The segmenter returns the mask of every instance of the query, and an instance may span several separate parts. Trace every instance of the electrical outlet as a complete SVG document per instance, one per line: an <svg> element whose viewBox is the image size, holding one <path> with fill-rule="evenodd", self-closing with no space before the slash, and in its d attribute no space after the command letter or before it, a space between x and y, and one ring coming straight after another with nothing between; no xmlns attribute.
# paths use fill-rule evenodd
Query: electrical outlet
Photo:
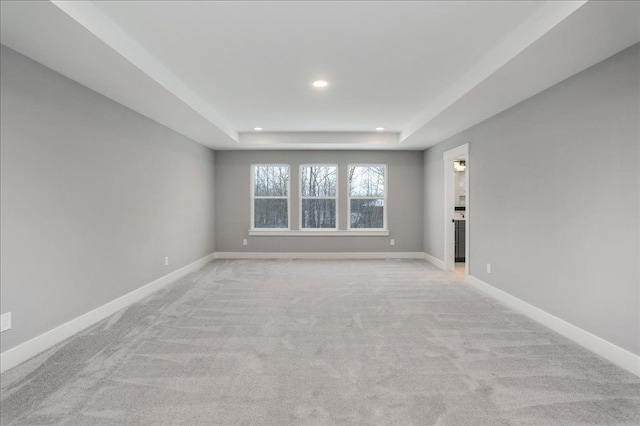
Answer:
<svg viewBox="0 0 640 426"><path fill-rule="evenodd" d="M243 245L246 246L248 245L248 243L247 239L243 239Z"/></svg>
<svg viewBox="0 0 640 426"><path fill-rule="evenodd" d="M395 246L395 239L390 239L390 244L391 246Z"/></svg>
<svg viewBox="0 0 640 426"><path fill-rule="evenodd" d="M167 256L165 256L164 265L167 266L169 265L169 257Z"/></svg>
<svg viewBox="0 0 640 426"><path fill-rule="evenodd" d="M7 312L7 313L1 315L0 318L0 332L3 332L7 330L11 329L11 312Z"/></svg>
<svg viewBox="0 0 640 426"><path fill-rule="evenodd" d="M491 274L491 264L489 263L487 263L486 266L487 273Z"/></svg>

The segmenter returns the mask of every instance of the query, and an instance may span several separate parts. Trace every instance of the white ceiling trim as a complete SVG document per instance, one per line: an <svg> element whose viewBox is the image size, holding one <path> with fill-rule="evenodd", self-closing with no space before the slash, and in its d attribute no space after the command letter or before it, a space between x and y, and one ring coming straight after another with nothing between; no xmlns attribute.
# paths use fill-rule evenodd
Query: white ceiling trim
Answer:
<svg viewBox="0 0 640 426"><path fill-rule="evenodd" d="M491 75L497 71L545 34L586 3L589 0L574 0L576 1L553 2L545 3L536 13L531 16L507 37L493 48L454 85L450 87L439 96L420 114L420 118L400 133L400 143L408 138L435 118Z"/></svg>
<svg viewBox="0 0 640 426"><path fill-rule="evenodd" d="M90 2L82 1L69 1L49 0L57 7L133 64L220 130L235 141L238 142L238 135L236 131L225 125L225 121L219 115L208 103L152 55L141 45L118 25L106 16Z"/></svg>
<svg viewBox="0 0 640 426"><path fill-rule="evenodd" d="M293 145L302 145L311 149L325 149L328 145L335 146L343 149L348 146L352 147L365 146L372 148L388 149L389 146L397 146L399 139L399 133L394 132L306 132L239 132L239 139L240 145L253 146L272 146L277 145L283 147L290 147Z"/></svg>

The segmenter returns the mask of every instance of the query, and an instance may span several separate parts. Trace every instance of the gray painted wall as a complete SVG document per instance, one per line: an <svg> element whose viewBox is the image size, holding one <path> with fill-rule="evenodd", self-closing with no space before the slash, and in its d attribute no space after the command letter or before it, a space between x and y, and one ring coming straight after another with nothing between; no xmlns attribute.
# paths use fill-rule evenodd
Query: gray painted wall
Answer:
<svg viewBox="0 0 640 426"><path fill-rule="evenodd" d="M423 202L422 151L221 151L216 153L216 250L222 252L399 252L422 252ZM289 164L291 168L291 229L298 229L299 220L297 179L300 164L317 163L330 163L339 165L339 229L346 229L347 219L347 197L346 192L348 163L384 163L388 165L388 217L389 237L281 237L247 236L250 225L250 165L257 163L280 163ZM390 246L390 238L396 239L396 246ZM243 246L241 241L248 238L248 246Z"/></svg>
<svg viewBox="0 0 640 426"><path fill-rule="evenodd" d="M424 242L425 252L443 260L443 152L464 143L470 143L470 273L481 280L636 354L640 354L640 279L639 272L640 198L639 158L640 130L640 45L635 45L520 104L424 152L425 178L425 219ZM492 274L486 274L486 263L492 263Z"/></svg>
<svg viewBox="0 0 640 426"><path fill-rule="evenodd" d="M1 334L1 350L5 351L198 259L214 251L214 152L82 86L3 46L1 56L1 312L12 311L13 328ZM164 255L170 256L170 266L164 266Z"/></svg>

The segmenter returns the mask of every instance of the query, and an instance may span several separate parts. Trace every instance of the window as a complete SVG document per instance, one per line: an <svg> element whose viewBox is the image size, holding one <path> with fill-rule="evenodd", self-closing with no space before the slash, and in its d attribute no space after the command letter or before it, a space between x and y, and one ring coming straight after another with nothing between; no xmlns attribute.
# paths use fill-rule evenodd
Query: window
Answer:
<svg viewBox="0 0 640 426"><path fill-rule="evenodd" d="M252 170L252 229L273 229L278 230L289 229L289 165L253 165Z"/></svg>
<svg viewBox="0 0 640 426"><path fill-rule="evenodd" d="M300 179L301 219L300 225L302 229L337 229L336 211L337 201L337 166L333 165L302 165L300 168Z"/></svg>
<svg viewBox="0 0 640 426"><path fill-rule="evenodd" d="M348 174L349 221L349 229L386 229L387 218L385 212L386 190L386 165L373 164L371 165L349 165Z"/></svg>

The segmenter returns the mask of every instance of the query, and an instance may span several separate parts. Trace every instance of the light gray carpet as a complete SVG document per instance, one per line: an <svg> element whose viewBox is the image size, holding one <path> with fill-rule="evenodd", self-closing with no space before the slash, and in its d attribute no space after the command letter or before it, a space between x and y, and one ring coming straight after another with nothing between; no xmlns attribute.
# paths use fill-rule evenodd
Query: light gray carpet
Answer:
<svg viewBox="0 0 640 426"><path fill-rule="evenodd" d="M217 261L34 359L1 375L1 424L324 424L445 424L466 425L495 424L640 424L640 380L537 324L463 285L459 275L442 272L422 261L233 261Z"/></svg>

